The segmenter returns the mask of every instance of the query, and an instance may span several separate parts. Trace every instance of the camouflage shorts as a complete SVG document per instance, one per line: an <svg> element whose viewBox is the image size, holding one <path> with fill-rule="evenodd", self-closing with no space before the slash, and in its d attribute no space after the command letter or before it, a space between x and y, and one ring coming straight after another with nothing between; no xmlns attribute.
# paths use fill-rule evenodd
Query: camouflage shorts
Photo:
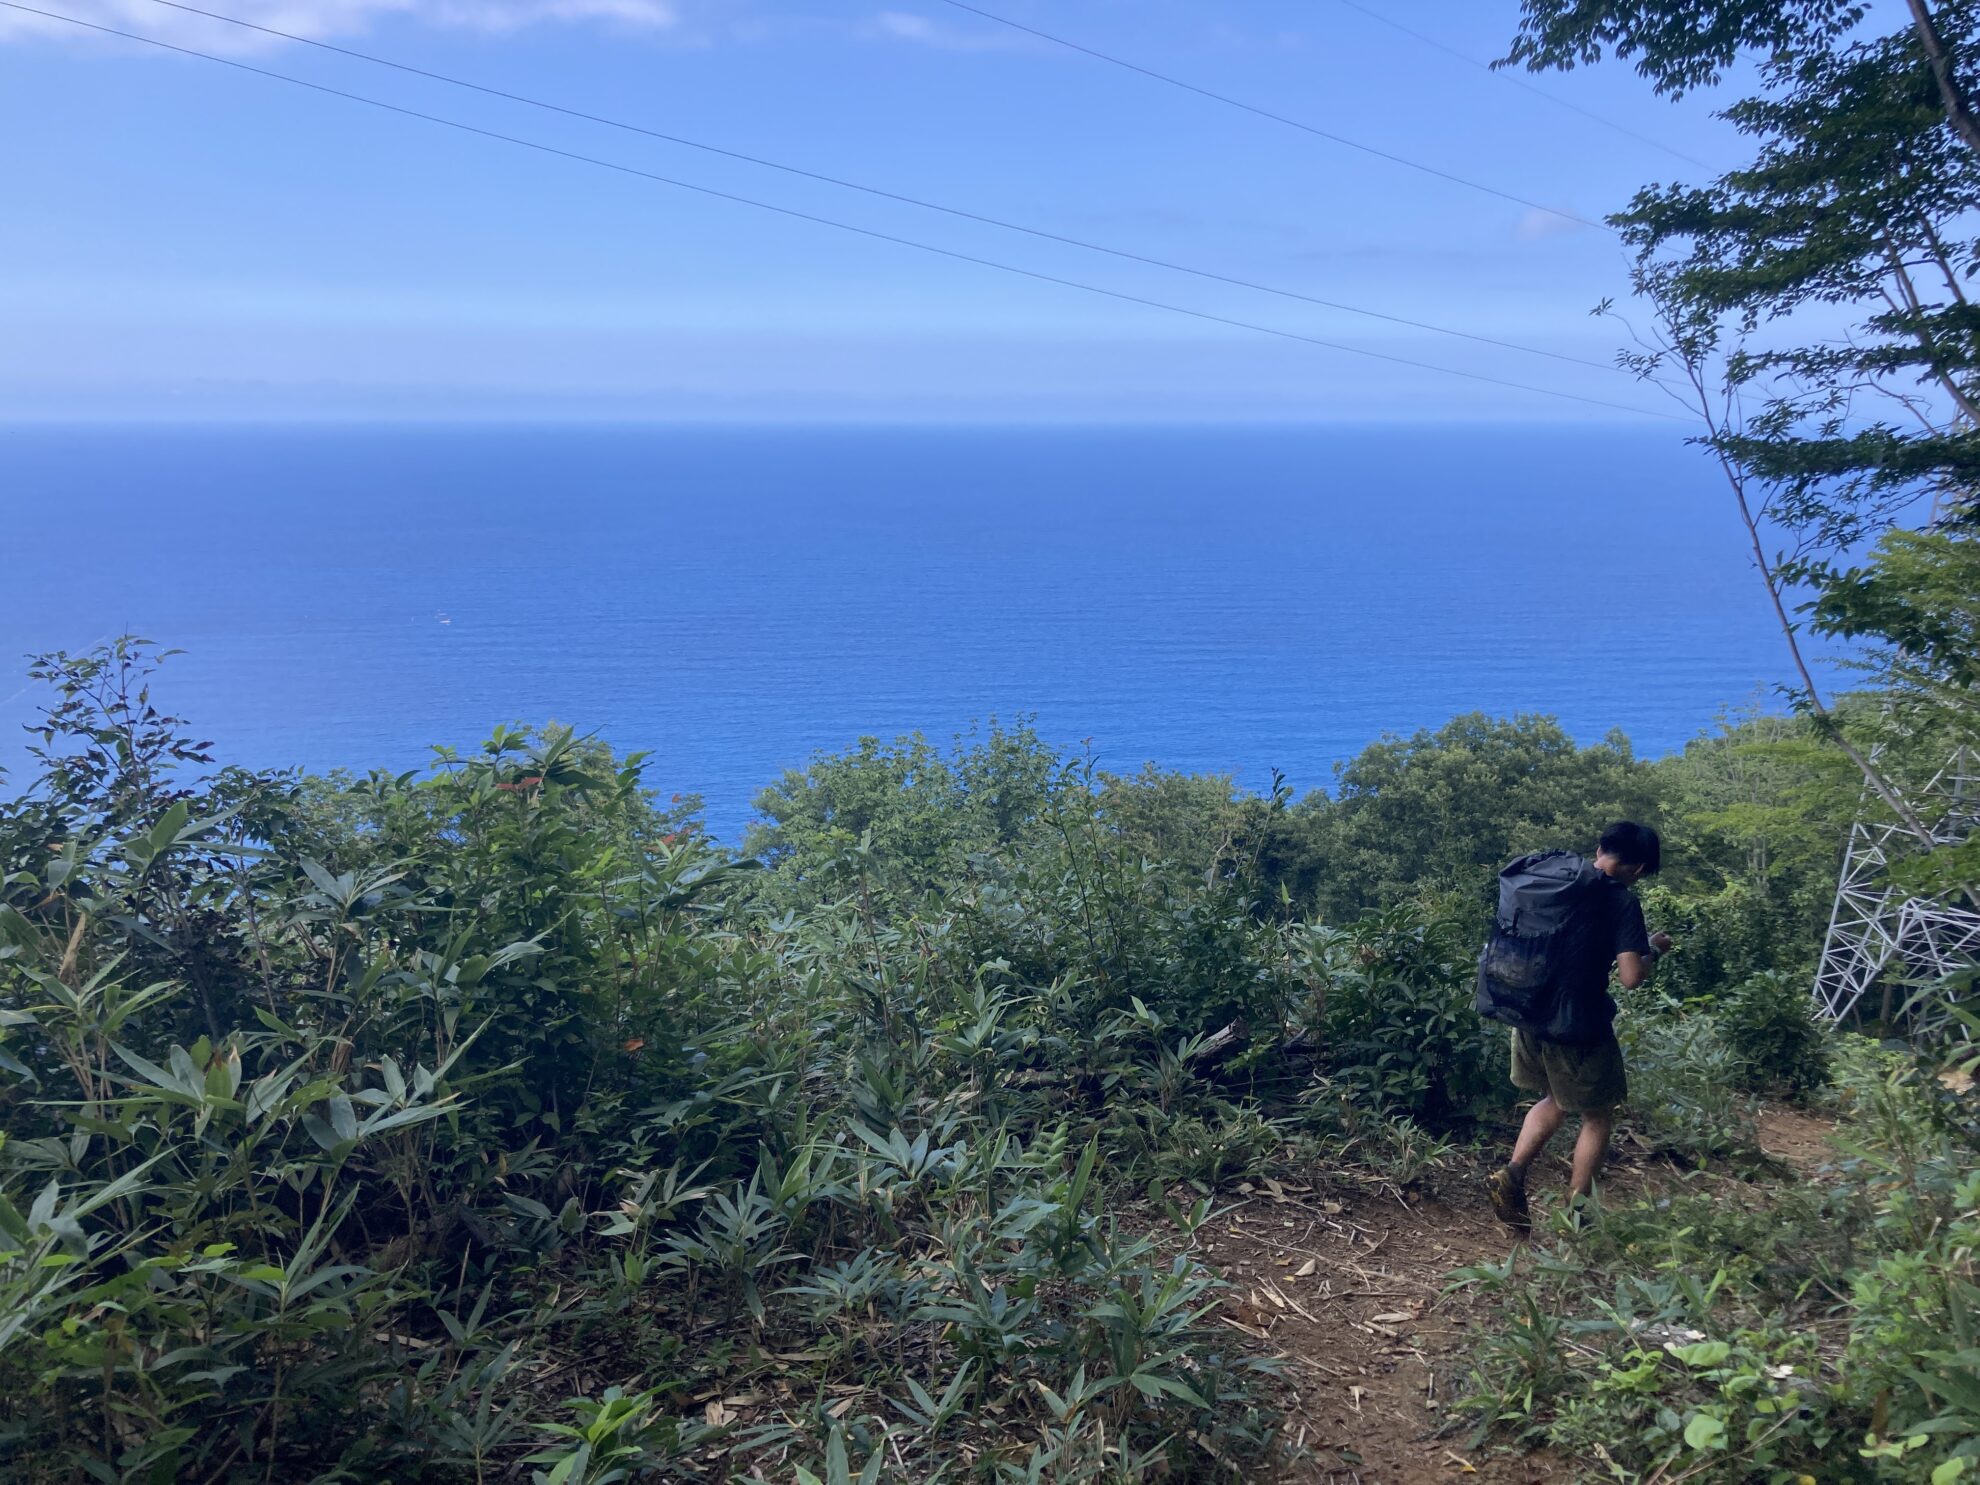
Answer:
<svg viewBox="0 0 1980 1485"><path fill-rule="evenodd" d="M1602 1040L1582 1047L1546 1041L1521 1030L1514 1030L1511 1039L1511 1079L1518 1088L1549 1097L1566 1113L1606 1113L1627 1097L1627 1078L1621 1048L1612 1031Z"/></svg>

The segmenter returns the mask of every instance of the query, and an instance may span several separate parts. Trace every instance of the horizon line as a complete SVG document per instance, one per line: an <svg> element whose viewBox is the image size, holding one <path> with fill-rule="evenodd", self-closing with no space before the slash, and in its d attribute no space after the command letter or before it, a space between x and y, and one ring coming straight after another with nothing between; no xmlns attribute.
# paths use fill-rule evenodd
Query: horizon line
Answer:
<svg viewBox="0 0 1980 1485"><path fill-rule="evenodd" d="M1498 426L1621 429L1664 434L1637 419L1488 413L1421 416L1408 414L1179 416L1165 413L1040 416L1004 412L932 414L662 414L465 412L409 416L378 412L153 414L118 412L64 412L21 414L0 409L0 430L112 427L155 429L398 427L403 428L710 428L714 427L891 428L1023 427L1040 429L1093 427L1306 429L1404 426Z"/></svg>

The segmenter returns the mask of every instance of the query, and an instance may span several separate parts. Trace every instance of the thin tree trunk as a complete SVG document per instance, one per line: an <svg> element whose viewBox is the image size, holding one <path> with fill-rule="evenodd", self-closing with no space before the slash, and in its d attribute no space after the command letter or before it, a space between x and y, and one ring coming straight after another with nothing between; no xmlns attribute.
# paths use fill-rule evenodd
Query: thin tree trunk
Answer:
<svg viewBox="0 0 1980 1485"><path fill-rule="evenodd" d="M1723 450L1714 445L1714 453L1734 494L1751 549L1792 660L1812 707L1828 726L1828 734L1910 832L1929 848L1936 843L1929 828L1918 818L1872 761L1846 737L1824 702L1782 598L1781 583L1766 553L1757 518L1746 495L1744 474ZM1700 366L1687 355L1681 359L1707 428L1716 434L1718 426Z"/></svg>
<svg viewBox="0 0 1980 1485"><path fill-rule="evenodd" d="M1756 563L1763 577L1778 622L1812 707L1830 726L1831 737L1914 836L1929 847L1935 843L1930 829L1918 818L1867 755L1845 736L1823 701L1804 656L1794 626L1782 599L1779 580L1764 550L1758 524L1745 493L1743 477L1733 469L1729 458L1720 452L1719 461L1733 489Z"/></svg>
<svg viewBox="0 0 1980 1485"><path fill-rule="evenodd" d="M1953 72L1951 61L1924 0L1908 0L1914 26L1931 67L1946 109L1948 120L1970 149L1980 155L1980 123Z"/></svg>
<svg viewBox="0 0 1980 1485"><path fill-rule="evenodd" d="M1972 426L1980 426L1980 411L1946 368L1941 350L1925 326L1926 309L1901 254L1894 243L1887 239L1884 246L1896 282L1902 291L1905 306L1919 323L1913 338L1929 359L1928 368L1934 378L1954 401L1958 410Z"/></svg>
<svg viewBox="0 0 1980 1485"><path fill-rule="evenodd" d="M1953 267L1942 237L1928 214L1920 212L1918 218L1921 228L1948 290L1955 302L1963 305L1967 303L1967 296Z"/></svg>

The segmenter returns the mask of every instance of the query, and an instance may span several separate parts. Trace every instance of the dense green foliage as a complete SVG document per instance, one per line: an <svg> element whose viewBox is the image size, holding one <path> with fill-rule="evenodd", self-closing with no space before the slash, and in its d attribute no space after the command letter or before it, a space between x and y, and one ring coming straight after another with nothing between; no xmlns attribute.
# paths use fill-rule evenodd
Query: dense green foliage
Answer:
<svg viewBox="0 0 1980 1485"><path fill-rule="evenodd" d="M836 894L857 892L874 911L910 907L968 877L972 859L1034 843L1050 828L1046 815L1061 763L1027 723L1007 730L993 722L981 738L958 741L946 758L918 734L887 743L868 737L842 756L817 759L808 770L793 770L756 800L764 820L755 823L742 845L746 853L774 867L787 867L779 883L788 902L816 902Z"/></svg>
<svg viewBox="0 0 1980 1485"><path fill-rule="evenodd" d="M1973 1258L1980 1231L1980 1131L1970 1102L1972 1064L1943 1071L1858 1046L1837 1059L1803 999L1806 945L1790 928L1826 890L1825 830L1803 835L1792 813L1833 821L1843 760L1915 845L1890 874L1900 887L1971 905L1977 845L1945 840L1927 780L1976 735L1974 618L1980 529L1980 347L1969 289L1979 265L1980 131L1971 91L1980 57L1980 9L1966 0L1911 0L1901 9L1841 0L1526 0L1508 60L1538 69L1595 63L1613 52L1672 94L1719 82L1748 61L1759 86L1722 113L1753 146L1753 159L1704 184L1651 184L1611 220L1635 253L1633 284L1652 321L1621 360L1696 408L1797 663L1802 627L1855 641L1875 682L1874 707L1832 707L1805 666L1796 698L1816 724L1796 744L1720 747L1720 766L1686 756L1684 792L1699 860L1688 871L1718 889L1654 895L1651 907L1687 945L1660 989L1674 1000L1629 1026L1637 1108L1667 1137L1714 1155L1751 1143L1742 1108L1714 1111L1711 1093L1735 1085L1803 1095L1836 1077L1846 1156L1829 1173L1729 1198L1703 1173L1695 1189L1564 1220L1549 1251L1467 1276L1500 1297L1507 1323L1485 1346L1473 1400L1490 1426L1595 1459L1612 1478L1727 1481L1904 1480L1944 1485L1980 1472L1980 1305ZM1969 1049L1979 1025L1959 976L1917 989L1907 1030Z"/></svg>
<svg viewBox="0 0 1980 1485"><path fill-rule="evenodd" d="M1471 933L1482 931L1500 865L1526 851L1560 845L1587 851L1608 822L1637 817L1660 825L1671 841L1668 870L1647 896L1654 917L1686 939L1686 955L1672 961L1664 985L1679 996L1709 998L1764 971L1812 969L1832 898L1840 844L1860 803L1860 779L1806 721L1761 714L1727 719L1671 759L1639 760L1621 735L1581 748L1549 717L1490 718L1474 713L1411 736L1382 738L1340 767L1333 792L1241 794L1228 779L1159 772L1117 775L1062 758L1029 728L995 729L940 756L923 738L865 739L845 754L822 755L757 800L766 819L750 833L747 850L770 866L760 890L766 900L790 908L844 900L874 913L996 889L1009 862L1063 850L1067 831L1097 828L1115 850L1160 872L1228 884L1280 920L1341 924L1408 902ZM1871 707L1847 707L1845 716L1873 720Z"/></svg>
<svg viewBox="0 0 1980 1485"><path fill-rule="evenodd" d="M1371 746L1341 768L1337 800L1321 811L1326 820L1320 834L1327 877L1320 904L1329 917L1342 917L1417 893L1447 894L1489 906L1495 870L1516 856L1554 842L1590 852L1603 827L1617 819L1660 816L1652 770L1634 757L1627 740L1618 733L1591 747L1578 747L1552 718L1491 719L1475 713L1406 739L1386 739Z"/></svg>
<svg viewBox="0 0 1980 1485"><path fill-rule="evenodd" d="M1274 1425L1242 1357L1200 1318L1217 1280L1187 1254L1201 1198L1263 1164L1354 1146L1394 1175L1432 1147L1410 1120L1452 1121L1504 1101L1492 1045L1467 1009L1471 930L1409 908L1339 930L1311 927L1264 876L1252 841L1291 807L1161 775L1118 781L1050 755L1027 731L993 732L951 759L870 745L788 782L765 872L720 850L645 787L641 769L561 732L499 731L475 754L442 753L429 774L312 780L218 768L150 699L149 652L124 643L36 668L53 692L33 780L0 811L6 894L0 910L0 1290L0 1453L29 1479L497 1478L532 1471L563 1483L656 1469L675 1479L902 1458L925 1478L1127 1478L1221 1474L1268 1449ZM1158 859L1162 840L1209 840L1197 809L1222 821L1207 870ZM1100 1214L1123 1191L1157 1201L1140 1228Z"/></svg>
<svg viewBox="0 0 1980 1485"><path fill-rule="evenodd" d="M1700 1173L1675 1193L1557 1218L1549 1245L1458 1277L1498 1298L1506 1322L1484 1340L1471 1402L1489 1426L1526 1441L1547 1441L1618 1480L1687 1478L1706 1482L1913 1481L1944 1485L1980 1472L1980 1286L1974 1260L1980 1232L1980 1130L1969 1108L1909 1062L1864 1044L1848 1051L1837 1097L1843 1127L1828 1170L1784 1184L1728 1192L1723 1177Z"/></svg>
<svg viewBox="0 0 1980 1485"><path fill-rule="evenodd" d="M1921 734L1940 740L1940 756L1909 772L1830 727L1884 805L1918 843L1906 880L1924 891L1973 894L1976 854L1933 842L1936 809L1918 793L1954 742L1970 746L1977 730L1973 600L1980 531L1980 343L1969 290L1980 264L1980 126L1971 91L1980 72L1980 7L1967 0L1911 0L1902 10L1836 0L1526 0L1509 59L1540 70L1627 56L1665 92L1720 81L1741 60L1754 64L1759 88L1722 111L1753 147L1753 159L1707 183L1647 185L1612 221L1635 253L1633 285L1651 320L1622 361L1675 392L1702 420L1700 441L1726 474L1788 642L1800 660L1797 624L1851 640L1870 656L1887 709L1878 740L1905 749ZM1799 700L1830 725L1812 669L1802 669Z"/></svg>
<svg viewBox="0 0 1980 1485"><path fill-rule="evenodd" d="M636 761L620 765L562 733L498 733L476 756L444 758L430 776L321 783L231 771L195 776L203 757L149 701L140 649L45 665L60 694L43 737L44 774L1 818L0 1015L5 1063L0 1441L11 1477L34 1479L494 1478L530 1466L561 1485L659 1469L676 1480L892 1455L934 1478L1106 1478L1214 1473L1263 1449L1271 1429L1241 1361L1199 1319L1213 1277L1100 1211L1102 1191L1173 1174L1209 1185L1285 1142L1192 1065L1192 1047L1234 1017L1277 1028L1305 994L1300 936L1249 912L1231 886L1147 872L1093 824L1063 818L1058 854L979 875L968 901L933 917L833 903L797 915L759 905L749 872L650 807ZM764 1404L742 1425L701 1402L760 1389Z"/></svg>
<svg viewBox="0 0 1980 1485"><path fill-rule="evenodd" d="M506 730L421 774L310 779L221 768L149 699L151 652L133 641L36 667L52 693L34 777L0 812L0 1461L24 1480L380 1480L844 1478L1083 1481L1221 1477L1264 1466L1280 1448L1271 1382L1206 1313L1221 1283L1192 1236L1221 1187L1269 1171L1401 1187L1510 1109L1503 1039L1470 1011L1472 962L1495 858L1528 845L1581 844L1621 804L1698 843L1675 852L1655 908L1712 946L1697 968L1636 1000L1624 1022L1639 1092L1625 1137L1688 1165L1755 1166L1749 1099L1822 1082L1820 1046L1773 961L1804 963L1820 935L1825 794L1797 764L1812 740L1801 723L1749 718L1653 764L1617 740L1578 749L1550 721L1462 719L1436 733L1379 743L1343 771L1339 794L1243 796L1225 779L1105 774L1019 728L992 728L941 756L916 738L819 758L765 796L759 862L723 850L625 761L567 733Z"/></svg>

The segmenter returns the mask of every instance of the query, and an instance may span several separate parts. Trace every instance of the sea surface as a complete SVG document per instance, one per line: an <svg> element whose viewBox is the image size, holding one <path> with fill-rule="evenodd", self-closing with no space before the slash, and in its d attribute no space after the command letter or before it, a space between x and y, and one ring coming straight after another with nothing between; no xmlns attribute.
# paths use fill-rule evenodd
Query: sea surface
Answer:
<svg viewBox="0 0 1980 1485"><path fill-rule="evenodd" d="M262 766L417 768L437 742L472 748L498 723L558 720L651 755L650 780L662 790L701 793L714 831L737 839L759 789L816 752L919 729L942 743L981 719L1029 714L1050 741L1093 750L1104 767L1228 772L1259 789L1278 766L1299 790L1331 785L1334 765L1385 732L1412 732L1468 711L1554 713L1583 742L1621 727L1646 754L1678 748L1726 707L1772 703L1788 664L1723 482L1679 433L1576 427L433 426L56 426L0 428L0 760L23 782L20 733L39 701L18 656L134 632L187 651L169 662L157 692L228 760Z"/></svg>

